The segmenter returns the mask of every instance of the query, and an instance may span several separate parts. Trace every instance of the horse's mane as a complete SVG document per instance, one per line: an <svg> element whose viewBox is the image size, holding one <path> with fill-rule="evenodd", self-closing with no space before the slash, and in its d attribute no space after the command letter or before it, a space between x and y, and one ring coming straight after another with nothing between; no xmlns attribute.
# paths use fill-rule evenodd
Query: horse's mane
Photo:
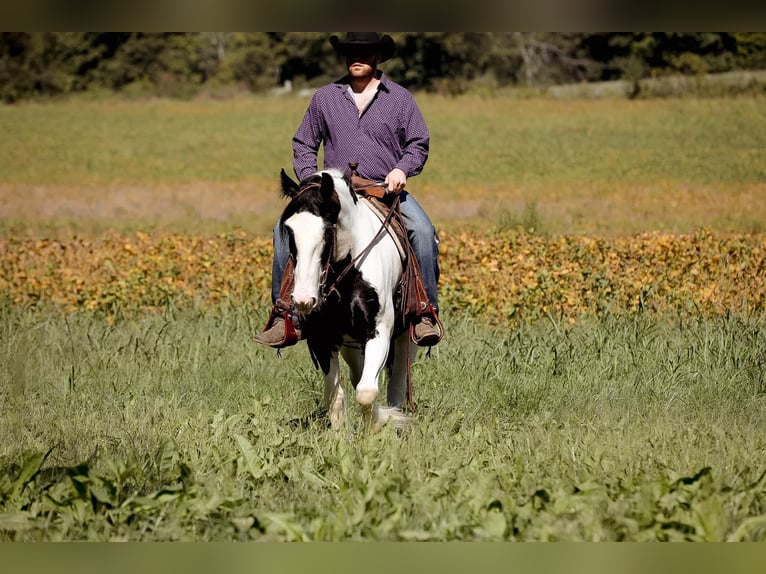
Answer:
<svg viewBox="0 0 766 574"><path fill-rule="evenodd" d="M350 178L337 168L330 168L310 175L298 184L282 171L282 195L290 200L279 221L286 221L289 217L298 212L308 212L323 218L331 224L337 223L338 217L344 203L350 202L354 204L358 203L358 198L353 190ZM339 180L345 183L345 190L340 188L344 187L335 184Z"/></svg>
<svg viewBox="0 0 766 574"><path fill-rule="evenodd" d="M354 204L358 202L358 198L356 194L353 190L352 183L350 177L346 173L341 170L337 168L329 168L315 174L321 177L321 173L326 173L335 179L339 179L343 181L346 185L348 193Z"/></svg>

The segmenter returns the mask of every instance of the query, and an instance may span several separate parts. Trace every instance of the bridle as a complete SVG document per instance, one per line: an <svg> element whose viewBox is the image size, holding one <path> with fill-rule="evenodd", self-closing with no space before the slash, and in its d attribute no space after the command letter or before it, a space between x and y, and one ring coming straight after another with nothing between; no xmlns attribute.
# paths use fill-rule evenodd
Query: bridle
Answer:
<svg viewBox="0 0 766 574"><path fill-rule="evenodd" d="M367 246L355 257L351 259L345 267L330 280L333 263L335 259L337 247L337 224L331 224L330 229L330 248L327 254L326 260L322 263L323 267L320 277L320 286L319 291L320 299L319 304L334 293L340 298L338 287L341 282L352 269L361 264L380 240L387 232L387 226L398 211L400 196L396 194L387 214L378 231ZM298 197L309 190L322 188L319 182L311 182L300 188L294 197ZM386 182L373 182L373 183L349 189L353 194L358 190L376 187L387 187Z"/></svg>

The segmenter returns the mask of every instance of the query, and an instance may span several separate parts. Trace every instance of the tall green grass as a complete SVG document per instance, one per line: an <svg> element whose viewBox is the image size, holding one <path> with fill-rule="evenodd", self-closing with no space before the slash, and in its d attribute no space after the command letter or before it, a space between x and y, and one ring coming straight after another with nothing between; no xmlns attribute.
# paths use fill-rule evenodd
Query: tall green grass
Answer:
<svg viewBox="0 0 766 574"><path fill-rule="evenodd" d="M449 334L428 359L420 355L414 366L416 412L411 429L368 436L352 403L346 428L336 434L312 415L321 400L321 379L302 345L284 351L281 357L249 341L263 321L263 310L223 306L208 314L174 310L110 324L91 314L32 313L4 305L0 325L0 409L0 539L13 540L766 540L766 511L763 418L766 411L766 324L763 317L669 319L616 317L572 326L553 321L509 330L492 330L470 317L444 315Z"/></svg>

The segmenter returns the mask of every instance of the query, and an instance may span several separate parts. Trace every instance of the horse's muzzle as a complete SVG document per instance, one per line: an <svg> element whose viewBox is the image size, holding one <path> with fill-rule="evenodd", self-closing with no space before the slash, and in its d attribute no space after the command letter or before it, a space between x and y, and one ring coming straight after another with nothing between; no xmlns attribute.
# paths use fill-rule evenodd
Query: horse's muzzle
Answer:
<svg viewBox="0 0 766 574"><path fill-rule="evenodd" d="M299 313L304 314L308 314L316 308L317 304L317 297L310 297L302 300L294 299L294 304Z"/></svg>

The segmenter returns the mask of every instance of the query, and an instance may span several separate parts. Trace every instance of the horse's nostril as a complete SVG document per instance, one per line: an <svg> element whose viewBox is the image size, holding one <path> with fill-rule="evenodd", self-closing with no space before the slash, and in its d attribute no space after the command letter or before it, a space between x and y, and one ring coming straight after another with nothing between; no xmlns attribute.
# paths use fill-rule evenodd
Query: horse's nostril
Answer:
<svg viewBox="0 0 766 574"><path fill-rule="evenodd" d="M315 308L317 304L317 300L314 296L304 300L295 300L294 298L294 303L297 309L302 312L305 313L309 312Z"/></svg>

